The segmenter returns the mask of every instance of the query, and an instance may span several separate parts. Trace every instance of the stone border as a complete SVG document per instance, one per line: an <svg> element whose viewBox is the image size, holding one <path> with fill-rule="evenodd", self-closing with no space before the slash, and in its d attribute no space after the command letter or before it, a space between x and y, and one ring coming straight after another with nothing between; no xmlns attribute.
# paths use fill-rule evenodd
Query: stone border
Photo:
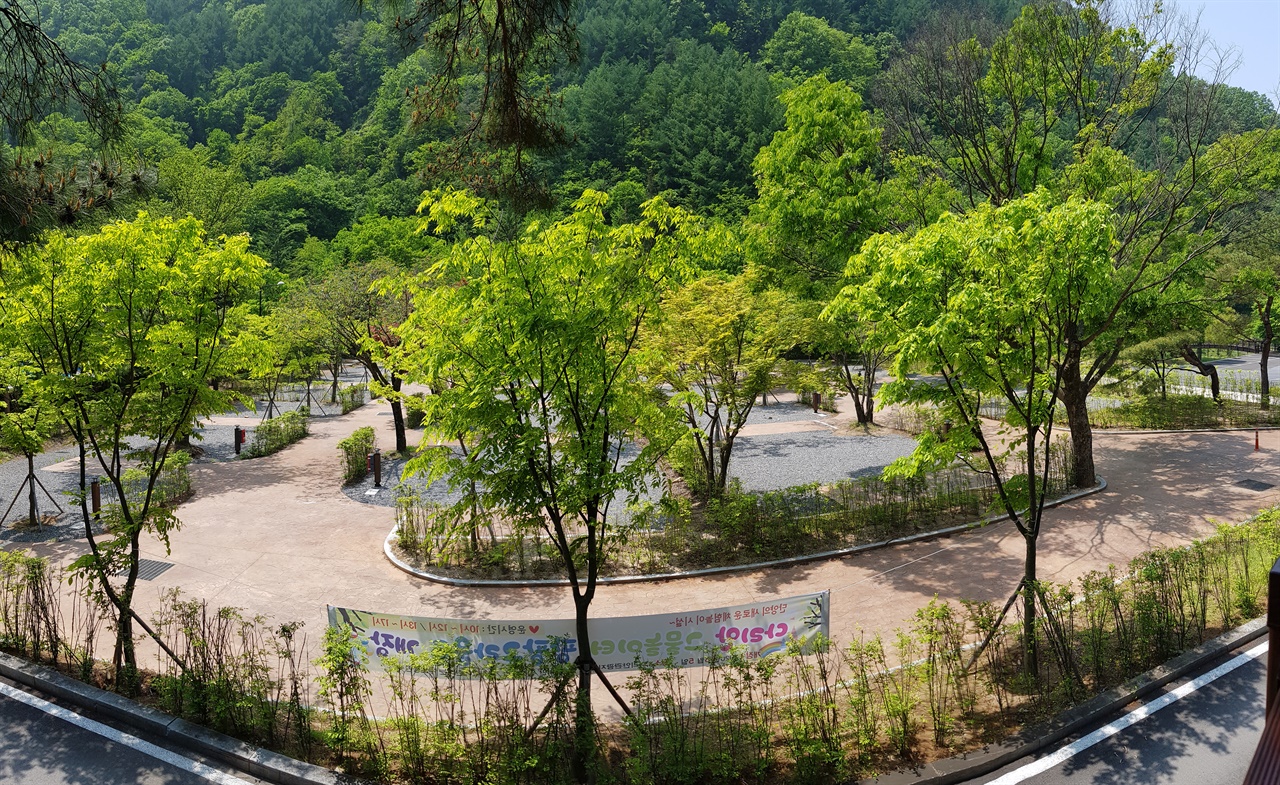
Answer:
<svg viewBox="0 0 1280 785"><path fill-rule="evenodd" d="M900 771L859 781L859 785L955 785L992 772L1060 741L1120 710L1130 703L1159 690L1171 682L1199 668L1220 656L1266 635L1268 629L1263 616L1200 645L1124 683L1064 712L1048 722L1023 731L1004 741L973 752Z"/></svg>
<svg viewBox="0 0 1280 785"><path fill-rule="evenodd" d="M913 543L964 532L1007 519L1009 515L1001 514L969 523L930 532L925 532L884 541L829 551L761 562L678 572L604 577L597 578L597 584L620 584L663 581L749 571L775 567L785 567L852 555L895 545ZM491 587L570 586L568 579L535 579L523 580L454 578L419 569L409 564L394 553L394 541L397 533L394 527L384 540L383 553L393 565L410 575L436 583L463 588ZM1107 486L1105 479L1100 476L1092 488L1074 491L1064 496L1045 503L1046 510L1105 490Z"/></svg>
<svg viewBox="0 0 1280 785"><path fill-rule="evenodd" d="M125 724L138 731L153 735L223 763L243 773L280 785L361 785L364 781L252 745L140 704L113 693L88 685L49 668L0 652L0 675L25 686Z"/></svg>

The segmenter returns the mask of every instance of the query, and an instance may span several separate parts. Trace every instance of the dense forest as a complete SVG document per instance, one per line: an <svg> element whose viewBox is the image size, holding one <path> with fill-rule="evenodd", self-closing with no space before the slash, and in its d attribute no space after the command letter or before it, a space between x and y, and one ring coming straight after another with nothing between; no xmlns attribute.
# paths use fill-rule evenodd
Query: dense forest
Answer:
<svg viewBox="0 0 1280 785"><path fill-rule="evenodd" d="M397 221L413 214L424 188L492 183L505 163L500 151L460 150L453 141L469 120L466 96L452 119L417 115L412 95L432 82L433 58L395 18L339 0L218 3L174 0L51 0L34 7L41 27L78 63L104 65L126 108L124 140L107 152L125 170L140 175L154 209L194 214L212 235L248 231L256 251L289 277L317 276ZM575 41L544 79L553 118L564 144L529 154L529 174L520 184L541 208L562 209L587 187L608 192L625 215L651 195L733 223L745 216L757 195L752 166L758 152L785 123L781 94L815 74L843 81L864 96L863 107L877 114L892 82L885 69L922 28L957 10L940 0L704 3L655 0L609 0L574 5ZM52 114L39 123L28 154L47 154L60 172L91 161L100 150L89 125L68 114ZM1226 87L1220 132L1266 127L1275 117L1266 97ZM1022 4L1016 0L976 0L961 12L988 39L1011 22ZM876 169L888 171L895 140L886 134ZM1136 139L1131 150L1140 162L1151 153Z"/></svg>

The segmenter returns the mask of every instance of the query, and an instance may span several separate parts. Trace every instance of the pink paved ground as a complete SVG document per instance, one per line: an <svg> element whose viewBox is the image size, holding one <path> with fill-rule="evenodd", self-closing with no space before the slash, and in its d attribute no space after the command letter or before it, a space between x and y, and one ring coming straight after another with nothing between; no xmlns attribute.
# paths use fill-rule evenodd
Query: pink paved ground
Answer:
<svg viewBox="0 0 1280 785"><path fill-rule="evenodd" d="M156 542L146 543L143 556L176 563L154 581L139 583L139 611L149 616L163 590L176 586L215 605L231 605L281 621L303 620L314 641L325 624L326 603L392 613L449 616L477 615L497 619L571 617L570 590L560 587L461 589L429 583L399 571L384 558L382 544L393 523L392 509L354 502L342 494L337 441L361 425L375 425L381 445L393 444L389 409L379 401L344 417L314 421L312 436L274 456L255 460L200 466L194 471L195 497L178 510L184 526L173 535L170 555ZM1040 547L1041 578L1065 581L1156 547L1185 542L1212 532L1216 521L1236 521L1280 500L1280 488L1260 494L1233 486L1246 475L1280 485L1280 431L1262 432L1263 452L1254 452L1252 431L1193 434L1125 435L1098 433L1095 438L1098 472L1108 480L1108 490L1048 512ZM1018 533L1007 522L959 535L786 569L765 569L712 578L601 587L593 607L599 617L715 607L824 589L832 590L832 633L837 640L847 640L859 630L887 632L900 625L932 597L1003 600L1021 575L1024 545ZM83 542L41 545L33 550L65 563L85 550Z"/></svg>

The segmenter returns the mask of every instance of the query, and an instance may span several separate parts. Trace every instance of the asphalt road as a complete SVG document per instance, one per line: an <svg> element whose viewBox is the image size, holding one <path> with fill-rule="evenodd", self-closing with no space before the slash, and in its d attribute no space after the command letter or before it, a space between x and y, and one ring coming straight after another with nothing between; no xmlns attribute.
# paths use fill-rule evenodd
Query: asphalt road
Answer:
<svg viewBox="0 0 1280 785"><path fill-rule="evenodd" d="M0 783L7 785L238 785L258 785L259 781L244 775L232 775L149 742L55 706L50 709L62 715L56 716L12 697L17 690L6 682L0 682ZM109 738L86 728L97 728Z"/></svg>
<svg viewBox="0 0 1280 785"><path fill-rule="evenodd" d="M1025 758L997 772L972 781L976 783L1050 785L1239 785L1243 779L1263 728L1264 685L1266 654L1262 654L1146 717L1038 774L1031 768L1037 761L1052 755L1081 737L1069 740L1032 758ZM1168 692L1259 645L1255 643L1220 659L1167 688ZM1122 720L1123 714L1108 718L1108 724ZM1158 695L1147 699L1150 704Z"/></svg>

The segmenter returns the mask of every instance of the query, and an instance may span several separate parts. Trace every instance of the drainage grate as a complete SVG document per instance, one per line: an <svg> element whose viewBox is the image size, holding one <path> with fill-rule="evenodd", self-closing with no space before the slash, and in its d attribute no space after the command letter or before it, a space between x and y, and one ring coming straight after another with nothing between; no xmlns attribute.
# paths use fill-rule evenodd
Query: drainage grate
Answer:
<svg viewBox="0 0 1280 785"><path fill-rule="evenodd" d="M1245 479L1235 483L1236 486L1254 491L1264 491L1275 487L1274 484L1260 481L1255 479Z"/></svg>
<svg viewBox="0 0 1280 785"><path fill-rule="evenodd" d="M150 581L154 579L172 567L173 563L154 560L140 559L138 566L139 567L138 574L139 579ZM123 577L127 575L127 569L116 573L117 577Z"/></svg>

